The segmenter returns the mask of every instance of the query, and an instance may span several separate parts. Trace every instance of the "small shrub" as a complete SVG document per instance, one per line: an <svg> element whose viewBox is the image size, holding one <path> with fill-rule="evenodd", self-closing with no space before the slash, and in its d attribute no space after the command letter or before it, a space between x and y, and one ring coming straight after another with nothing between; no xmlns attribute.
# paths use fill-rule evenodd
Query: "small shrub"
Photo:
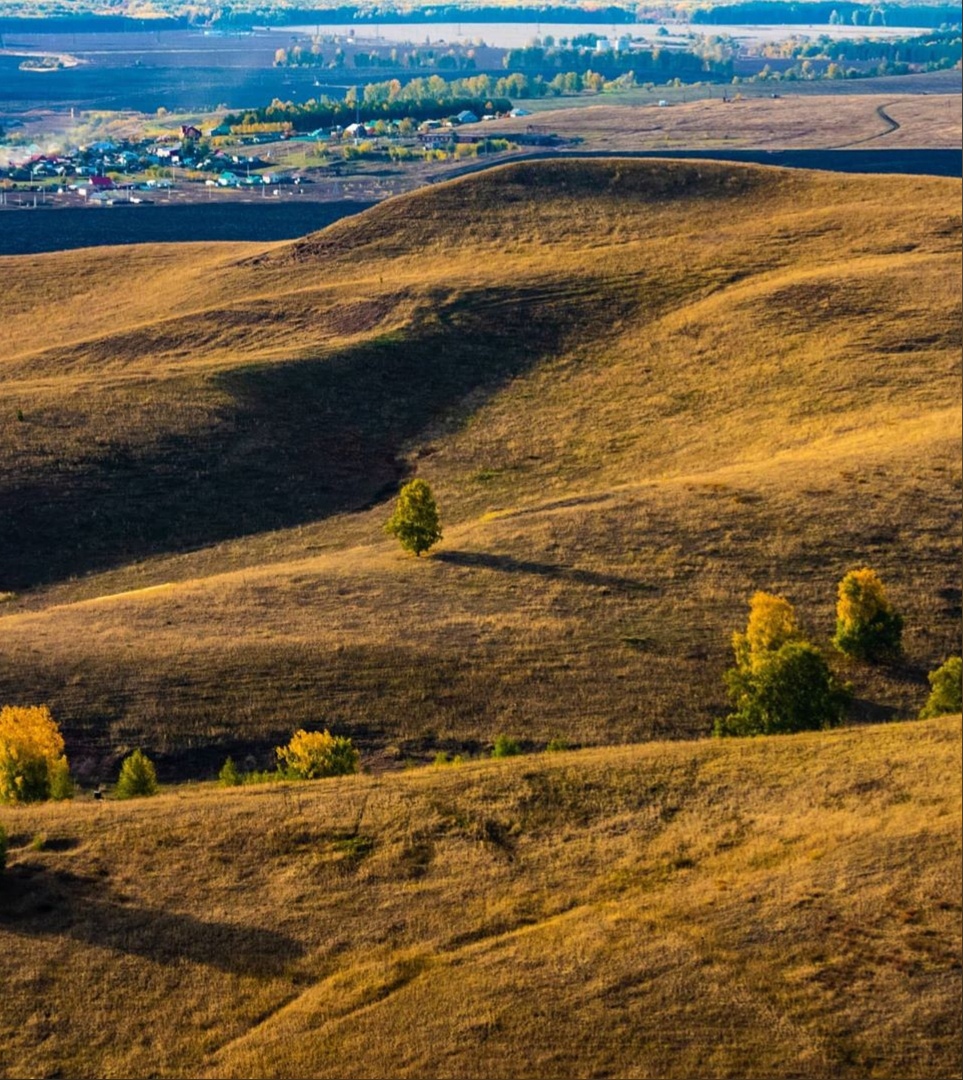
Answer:
<svg viewBox="0 0 963 1080"><path fill-rule="evenodd" d="M0 710L0 802L23 802L44 800L52 796L62 798L73 788L69 781L69 767L64 752L64 742L58 727L46 706L7 706Z"/></svg>
<svg viewBox="0 0 963 1080"><path fill-rule="evenodd" d="M927 675L932 690L920 713L920 719L963 712L963 659L959 656L951 656L938 668Z"/></svg>
<svg viewBox="0 0 963 1080"><path fill-rule="evenodd" d="M228 756L218 775L218 781L221 786L240 786L243 782L243 778L236 766L232 758Z"/></svg>
<svg viewBox="0 0 963 1080"><path fill-rule="evenodd" d="M898 655L901 650L903 619L892 607L886 595L885 589L877 573L868 567L848 572L840 582L838 588L837 621L833 644L843 653L864 660L878 660Z"/></svg>
<svg viewBox="0 0 963 1080"><path fill-rule="evenodd" d="M279 771L259 770L253 770L241 774L241 778L240 782L245 785L254 784L273 783L286 779Z"/></svg>
<svg viewBox="0 0 963 1080"><path fill-rule="evenodd" d="M115 790L116 797L124 799L154 795L158 789L155 766L139 748L122 761L119 777Z"/></svg>
<svg viewBox="0 0 963 1080"><path fill-rule="evenodd" d="M546 752L553 753L567 751L571 749L570 743L563 737L555 737L550 740L546 747Z"/></svg>
<svg viewBox="0 0 963 1080"><path fill-rule="evenodd" d="M47 835L42 832L35 834L31 841L30 847L33 851L40 852L45 851L47 844Z"/></svg>
<svg viewBox="0 0 963 1080"><path fill-rule="evenodd" d="M52 800L59 801L71 799L75 793L75 785L70 773L66 757L62 757L50 764L48 771L50 789L49 796Z"/></svg>
<svg viewBox="0 0 963 1080"><path fill-rule="evenodd" d="M491 754L492 758L503 758L520 755L521 749L519 742L508 735L500 734L495 738Z"/></svg>
<svg viewBox="0 0 963 1080"><path fill-rule="evenodd" d="M463 763L464 759L462 755L458 754L454 755L450 755L444 751L438 751L433 760L433 766L438 767L459 765Z"/></svg>
<svg viewBox="0 0 963 1080"><path fill-rule="evenodd" d="M837 684L820 652L804 638L791 604L783 598L758 591L750 602L750 613L746 631L732 635L735 666L727 671L724 678L734 711L714 725L715 735L742 736L791 732L830 727L840 722L848 700L848 692Z"/></svg>
<svg viewBox="0 0 963 1080"><path fill-rule="evenodd" d="M333 736L327 731L309 733L302 729L294 734L287 746L276 748L280 768L286 776L295 779L313 779L357 773L360 755L351 742L350 738Z"/></svg>

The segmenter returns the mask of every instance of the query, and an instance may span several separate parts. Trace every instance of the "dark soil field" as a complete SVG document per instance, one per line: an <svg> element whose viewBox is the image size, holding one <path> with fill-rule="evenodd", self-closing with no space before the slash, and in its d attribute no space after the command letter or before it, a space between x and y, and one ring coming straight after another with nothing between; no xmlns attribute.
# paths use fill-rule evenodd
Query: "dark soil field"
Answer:
<svg viewBox="0 0 963 1080"><path fill-rule="evenodd" d="M27 254L107 245L191 241L272 241L296 238L366 209L372 203L349 201L324 202L301 199L278 204L254 205L238 201L208 205L201 203L178 205L129 206L122 203L106 208L10 209L0 213L0 255Z"/></svg>
<svg viewBox="0 0 963 1080"><path fill-rule="evenodd" d="M35 107L76 108L90 110L114 110L131 109L152 114L161 106L173 111L210 111L222 105L236 110L266 104L276 97L282 100L303 100L325 93L339 97L344 91L314 84L319 76L311 69L283 69L270 66L178 66L132 65L121 68L86 64L51 72L19 71L19 57L0 56L0 106L6 114L15 114ZM347 72L343 82L356 78L353 73Z"/></svg>

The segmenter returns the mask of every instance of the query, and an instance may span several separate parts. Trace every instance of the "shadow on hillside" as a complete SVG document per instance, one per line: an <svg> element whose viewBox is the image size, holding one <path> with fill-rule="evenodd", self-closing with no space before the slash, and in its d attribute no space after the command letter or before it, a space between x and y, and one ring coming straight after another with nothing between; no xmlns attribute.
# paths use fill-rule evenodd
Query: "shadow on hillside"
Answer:
<svg viewBox="0 0 963 1080"><path fill-rule="evenodd" d="M146 419L121 388L106 389L83 409L113 436L101 445L77 441L62 451L52 441L73 436L40 429L43 464L12 471L0 485L0 513L7 525L0 533L1 588L17 590L130 562L152 554L194 549L223 540L298 525L340 512L362 510L391 495L405 475L401 454L430 428L457 429L488 395L558 350L571 334L598 333L598 297L587 293L558 295L544 288L504 287L431 301L405 333L388 334L332 356L246 366L215 378L217 404L185 435L171 436L172 416L183 425L196 401L211 401L211 383L200 379L168 391L179 396L174 403L161 401ZM609 295L607 313L619 303ZM625 304L638 302L627 292Z"/></svg>
<svg viewBox="0 0 963 1080"><path fill-rule="evenodd" d="M193 916L139 906L111 891L108 882L26 863L7 868L0 896L0 930L24 936L53 937L65 935L84 943L142 957L160 964L183 960L238 974L280 975L289 961L302 955L303 947L295 940L272 929L200 920Z"/></svg>
<svg viewBox="0 0 963 1080"><path fill-rule="evenodd" d="M585 585L634 592L652 590L652 586L638 580L560 565L517 559L511 556L447 550L434 553L432 557L436 560L458 566L490 569L510 573L519 573L574 582Z"/></svg>

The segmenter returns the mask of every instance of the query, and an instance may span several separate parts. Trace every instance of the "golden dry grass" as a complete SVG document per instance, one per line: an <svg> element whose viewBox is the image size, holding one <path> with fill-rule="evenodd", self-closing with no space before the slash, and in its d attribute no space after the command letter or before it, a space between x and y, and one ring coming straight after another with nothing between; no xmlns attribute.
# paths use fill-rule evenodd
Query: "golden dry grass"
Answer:
<svg viewBox="0 0 963 1080"><path fill-rule="evenodd" d="M926 696L925 673L959 645L959 181L894 177L845 177L725 165L619 161L518 165L411 195L291 245L124 249L7 260L12 332L0 386L8 518L2 587L48 582L3 604L0 698L48 702L63 725L74 762L95 779L125 746L145 744L172 774L208 775L229 748L258 755L302 724L325 721L396 757L485 744L501 730L539 745L558 733L585 744L704 733L721 710L729 638L756 587L789 595L817 640L832 633L835 582L855 564L879 569L907 620L906 663L884 669L850 666L860 719L913 715ZM430 560L406 559L380 533L391 491L406 470L428 478L440 500L447 537ZM125 277L148 286L119 291Z"/></svg>
<svg viewBox="0 0 963 1080"><path fill-rule="evenodd" d="M822 149L864 146L876 148L959 148L963 132L960 95L956 94L912 94L818 95L741 98L723 102L721 88L714 99L675 103L668 107L611 104L566 106L539 111L536 116L499 121L498 130L524 132L531 121L566 138L579 138L583 149L617 151L683 149ZM899 126L895 130L878 112L881 107ZM487 125L466 128L482 134ZM738 93L729 88L730 98Z"/></svg>
<svg viewBox="0 0 963 1080"><path fill-rule="evenodd" d="M959 717L801 736L612 748L235 791L192 785L140 802L73 803L0 810L12 852L0 889L1 1075L296 1077L655 1077L946 1078L959 1076L960 972L960 722Z"/></svg>

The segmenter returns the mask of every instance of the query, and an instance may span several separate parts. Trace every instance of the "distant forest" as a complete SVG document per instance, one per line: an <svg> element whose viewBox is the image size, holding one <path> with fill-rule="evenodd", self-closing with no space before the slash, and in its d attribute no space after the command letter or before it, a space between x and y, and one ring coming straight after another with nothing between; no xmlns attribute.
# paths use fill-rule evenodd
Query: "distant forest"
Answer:
<svg viewBox="0 0 963 1080"><path fill-rule="evenodd" d="M376 6L348 4L312 7L281 7L258 0L238 0L233 4L189 4L184 0L158 0L155 7L167 14L159 18L141 18L118 14L98 14L93 11L94 0L76 0L76 7L68 13L58 0L7 0L0 21L0 32L110 32L134 30L167 30L201 26L244 31L258 25L289 25L318 23L371 25L401 23L580 23L606 26L658 22L666 17L667 7L642 4L593 8L570 5L522 6L465 6L450 4L411 9L396 7L389 1ZM930 28L951 27L963 23L960 3L873 4L816 0L740 0L734 3L693 7L687 14L692 25L742 25L765 24L804 25L840 22L869 26L876 25ZM672 8L674 15L685 17L685 7Z"/></svg>
<svg viewBox="0 0 963 1080"><path fill-rule="evenodd" d="M229 27L243 29L259 25L336 24L369 24L462 22L467 23L513 23L522 22L605 24L629 24L637 21L636 10L615 6L588 9L576 6L521 7L515 6L492 6L468 8L450 4L408 10L385 5L379 7L348 5L311 8L298 8L239 3L232 5L188 5L180 0L161 0L158 6L171 14L162 18L139 18L122 15L100 15L79 5L76 13L65 14L61 4L51 4L46 11L42 5L24 3L19 6L20 14L0 17L0 32L101 32L187 28L191 26ZM9 12L19 10L15 2L4 5Z"/></svg>
<svg viewBox="0 0 963 1080"><path fill-rule="evenodd" d="M315 7L286 7L264 4L263 0L238 0L233 4L188 4L183 0L160 0L156 6L169 14L159 19L97 14L81 0L72 12L66 13L63 4L10 0L3 6L9 14L0 18L0 32L105 32L123 30L175 29L196 26L248 29L256 25L286 25L320 23L348 24L437 23L577 23L607 25L659 22L665 15L666 8L644 4L590 8L573 5L519 6L465 6L450 4L410 9L395 7L390 1L377 5L334 4ZM794 25L827 24L835 13L836 21L864 25L907 26L929 28L960 25L963 20L960 3L873 4L816 0L741 0L735 3L694 7L689 13L691 23L715 25L777 24ZM674 13L684 16L684 9L677 8Z"/></svg>
<svg viewBox="0 0 963 1080"><path fill-rule="evenodd" d="M690 15L690 21L695 24L728 25L777 24L797 25L826 24L840 22L863 26L877 25L934 28L960 25L963 18L961 4L877 4L837 3L830 0L811 2L784 2L780 0L745 0L732 4L696 8Z"/></svg>

